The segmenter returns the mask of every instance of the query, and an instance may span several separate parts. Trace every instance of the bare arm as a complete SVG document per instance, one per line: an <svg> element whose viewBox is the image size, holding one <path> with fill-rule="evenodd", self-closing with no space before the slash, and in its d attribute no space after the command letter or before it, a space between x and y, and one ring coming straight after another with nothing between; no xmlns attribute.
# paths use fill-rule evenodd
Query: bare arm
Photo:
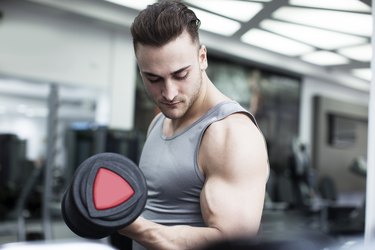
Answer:
<svg viewBox="0 0 375 250"><path fill-rule="evenodd" d="M265 188L268 175L268 158L264 139L257 127L245 116L240 114L236 114L229 117L223 121L212 125L207 131L201 149L201 158L202 166L207 176L206 183L201 195L201 203L203 216L206 220L206 224L216 228L226 237L257 234L263 209L265 194Z"/></svg>
<svg viewBox="0 0 375 250"><path fill-rule="evenodd" d="M212 124L206 131L200 150L199 161L206 178L205 184L201 194L201 204L202 214L207 227L193 227L184 225L176 226L165 226L157 224L139 217L135 222L120 232L150 249L196 249L210 242L228 237L241 236L242 234L253 235L257 232L260 222L263 206L266 182L268 171L267 155L263 138L253 123L245 115L235 114L222 121Z"/></svg>

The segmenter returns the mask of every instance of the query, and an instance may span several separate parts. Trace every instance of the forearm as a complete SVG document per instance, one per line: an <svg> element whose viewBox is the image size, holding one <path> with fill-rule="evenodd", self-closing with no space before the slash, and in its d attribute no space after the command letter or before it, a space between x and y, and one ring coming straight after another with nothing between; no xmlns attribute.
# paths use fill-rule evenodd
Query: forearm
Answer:
<svg viewBox="0 0 375 250"><path fill-rule="evenodd" d="M203 246L221 238L221 233L217 228L203 227L195 227L183 225L173 226L164 226L139 217L134 223L118 232L136 241L148 249L198 249L203 247Z"/></svg>

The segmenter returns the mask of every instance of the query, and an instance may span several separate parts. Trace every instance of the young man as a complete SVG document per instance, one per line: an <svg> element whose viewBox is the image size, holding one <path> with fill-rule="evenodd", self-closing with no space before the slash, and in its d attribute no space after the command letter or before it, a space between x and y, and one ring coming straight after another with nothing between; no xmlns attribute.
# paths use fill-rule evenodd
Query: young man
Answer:
<svg viewBox="0 0 375 250"><path fill-rule="evenodd" d="M168 1L149 6L137 16L131 28L136 58L147 94L157 105L161 112L150 125L149 132L141 157L140 166L147 180L148 189L148 200L143 214L130 225L119 232L135 240L134 249L142 249L139 244L148 249L198 249L211 242L225 238L245 236L250 237L256 234L260 223L265 194L265 188L268 175L268 158L264 139L252 115L235 102L231 100L219 91L210 80L205 71L208 65L206 48L199 41L198 30L200 22L193 12L180 2Z"/></svg>

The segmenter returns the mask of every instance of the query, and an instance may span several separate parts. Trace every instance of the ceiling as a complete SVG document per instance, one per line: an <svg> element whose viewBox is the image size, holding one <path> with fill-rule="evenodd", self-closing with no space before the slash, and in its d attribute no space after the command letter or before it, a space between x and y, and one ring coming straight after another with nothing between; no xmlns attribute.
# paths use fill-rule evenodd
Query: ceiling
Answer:
<svg viewBox="0 0 375 250"><path fill-rule="evenodd" d="M200 28L207 32L254 47L258 49L297 59L309 64L321 66L333 70L344 71L368 82L371 81L370 61L372 56L371 47L372 22L371 11L371 0L256 0L252 1L240 0L184 0L195 12L202 23ZM102 0L138 11L157 0Z"/></svg>
<svg viewBox="0 0 375 250"><path fill-rule="evenodd" d="M256 0L252 1L240 0L184 0L196 13L201 22L202 37L210 51L238 58L242 58L253 63L302 76L307 75L336 83L342 84L354 89L368 92L371 80L370 62L372 57L371 40L373 21L371 15L371 0ZM72 13L102 21L111 25L117 25L123 30L124 26L129 27L140 10L158 0L71 0L67 1L47 0L27 0L35 4L61 10L65 13ZM34 86L30 88L16 88L26 90L28 95L35 93L34 100L44 98L48 94L46 89L40 90ZM16 92L5 88L10 88L8 82L0 83L0 92L14 96ZM13 86L24 86L13 82ZM4 113L0 106L0 114ZM75 96L70 93L65 96ZM5 99L3 94L0 99Z"/></svg>
<svg viewBox="0 0 375 250"><path fill-rule="evenodd" d="M209 53L241 60L270 69L302 77L307 75L324 81L343 85L360 91L369 92L371 79L371 71L370 67L372 56L371 36L373 29L373 22L371 14L371 0L224 0L182 0L194 10L201 21L201 41L209 48ZM71 14L108 24L112 27L119 27L122 32L129 32L129 28L137 14L148 5L161 0L70 0L66 1L48 0L26 0L40 7L45 7L47 12L51 8L65 14L68 19Z"/></svg>

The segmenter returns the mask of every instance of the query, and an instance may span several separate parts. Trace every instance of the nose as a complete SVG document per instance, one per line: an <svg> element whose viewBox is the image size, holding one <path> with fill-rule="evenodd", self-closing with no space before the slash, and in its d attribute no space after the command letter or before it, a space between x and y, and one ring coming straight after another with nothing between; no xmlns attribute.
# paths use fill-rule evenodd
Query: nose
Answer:
<svg viewBox="0 0 375 250"><path fill-rule="evenodd" d="M173 101L173 100L178 94L178 87L171 81L166 81L165 84L164 89L162 91L162 96L163 96L165 100L169 101Z"/></svg>

